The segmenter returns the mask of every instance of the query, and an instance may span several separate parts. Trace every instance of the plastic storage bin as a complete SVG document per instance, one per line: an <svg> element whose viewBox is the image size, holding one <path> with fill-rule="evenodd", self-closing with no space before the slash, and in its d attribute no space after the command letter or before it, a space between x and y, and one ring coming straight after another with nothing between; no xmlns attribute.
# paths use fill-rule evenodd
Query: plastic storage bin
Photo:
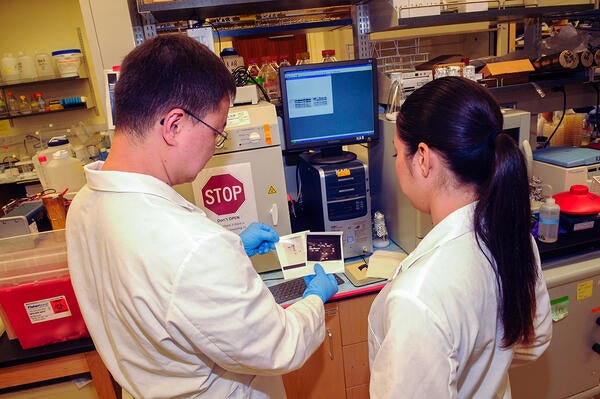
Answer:
<svg viewBox="0 0 600 399"><path fill-rule="evenodd" d="M0 313L4 321L9 338L17 338L22 347L26 349L90 336L83 320L71 283L67 265L66 246L64 230L56 230L48 232L18 236L0 240Z"/></svg>
<svg viewBox="0 0 600 399"><path fill-rule="evenodd" d="M79 67L80 69L82 55L81 50L77 49L67 49L63 50L59 50L52 52L52 56L54 59L58 70L61 77L74 77L79 76Z"/></svg>

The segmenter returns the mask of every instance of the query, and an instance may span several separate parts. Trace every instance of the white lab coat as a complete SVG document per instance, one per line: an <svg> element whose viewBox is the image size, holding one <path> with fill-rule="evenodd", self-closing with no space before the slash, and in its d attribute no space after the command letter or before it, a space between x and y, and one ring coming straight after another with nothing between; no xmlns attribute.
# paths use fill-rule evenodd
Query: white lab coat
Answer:
<svg viewBox="0 0 600 399"><path fill-rule="evenodd" d="M498 309L498 288L494 271L477 245L473 229L474 203L455 211L434 227L417 247L401 264L396 272L372 304L369 316L369 352L371 372L370 391L371 399L396 398L511 398L507 372L512 360L530 361L538 358L550 344L551 324L549 297L542 275L536 248L536 257L540 279L537 285L537 310L534 322L535 330L535 342L527 347L501 348L503 328Z"/></svg>
<svg viewBox="0 0 600 399"><path fill-rule="evenodd" d="M325 335L323 302L314 294L284 310L277 304L246 256L239 236L210 221L201 210L187 201L169 186L151 176L113 171L100 171L102 162L86 166L87 184L71 203L67 219L67 237L69 268L77 299L96 348L116 381L135 397L147 399L168 398L286 398L280 375L300 367L321 343Z"/></svg>

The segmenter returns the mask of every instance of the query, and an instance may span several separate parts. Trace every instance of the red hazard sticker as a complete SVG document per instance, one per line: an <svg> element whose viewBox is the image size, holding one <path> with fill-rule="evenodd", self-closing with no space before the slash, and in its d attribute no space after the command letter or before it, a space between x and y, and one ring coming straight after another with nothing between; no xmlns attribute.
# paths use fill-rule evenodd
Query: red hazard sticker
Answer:
<svg viewBox="0 0 600 399"><path fill-rule="evenodd" d="M68 305L65 298L63 297L57 299L49 301L54 312L55 313L68 312L69 310Z"/></svg>

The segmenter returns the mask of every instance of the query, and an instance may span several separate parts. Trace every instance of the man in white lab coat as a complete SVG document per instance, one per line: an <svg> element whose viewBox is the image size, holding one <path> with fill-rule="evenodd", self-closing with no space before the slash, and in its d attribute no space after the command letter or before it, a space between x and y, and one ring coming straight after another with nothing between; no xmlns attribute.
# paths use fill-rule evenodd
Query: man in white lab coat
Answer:
<svg viewBox="0 0 600 399"><path fill-rule="evenodd" d="M97 162L86 166L87 184L72 201L67 220L67 241L70 273L79 304L97 350L116 381L136 398L286 398L280 375L300 367L318 347L324 338L324 302L338 290L335 279L316 266L316 274L308 278L304 299L284 310L276 302L252 266L248 256L270 250L278 239L277 233L267 225L253 224L239 236L210 221L202 211L179 195L171 186L193 180L226 137L224 131L230 102L235 92L233 80L221 60L201 44L183 35L160 36L140 45L125 58L115 90L116 129L110 154L105 162Z"/></svg>

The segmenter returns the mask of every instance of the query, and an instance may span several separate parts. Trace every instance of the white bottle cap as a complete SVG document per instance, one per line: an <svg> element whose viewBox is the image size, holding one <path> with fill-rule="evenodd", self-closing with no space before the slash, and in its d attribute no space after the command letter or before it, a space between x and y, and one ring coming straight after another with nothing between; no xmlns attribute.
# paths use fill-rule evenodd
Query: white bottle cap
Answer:
<svg viewBox="0 0 600 399"><path fill-rule="evenodd" d="M546 204L553 204L555 203L555 199L552 197L548 197L545 201Z"/></svg>

